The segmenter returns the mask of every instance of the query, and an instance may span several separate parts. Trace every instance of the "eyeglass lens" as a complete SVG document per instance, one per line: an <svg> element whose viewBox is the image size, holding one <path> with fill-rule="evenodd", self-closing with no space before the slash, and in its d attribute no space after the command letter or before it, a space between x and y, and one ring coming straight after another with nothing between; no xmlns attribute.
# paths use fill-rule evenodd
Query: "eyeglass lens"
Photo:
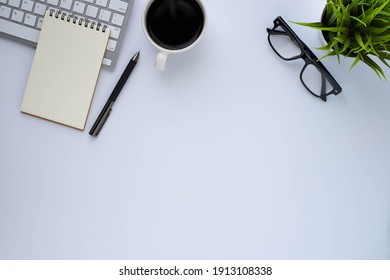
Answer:
<svg viewBox="0 0 390 280"><path fill-rule="evenodd" d="M274 49L278 54L280 56L284 59L288 60L299 57L300 56L302 52L300 47L297 43L293 41L289 35L282 29L283 28L279 26L274 29L273 29L269 35L269 38L270 42Z"/></svg>
<svg viewBox="0 0 390 280"><path fill-rule="evenodd" d="M328 94L333 90L333 86L330 84L328 80L320 70L315 65L311 64L306 64L305 68L302 71L301 75L301 79L303 83L308 90L315 95L319 96L323 96Z"/></svg>

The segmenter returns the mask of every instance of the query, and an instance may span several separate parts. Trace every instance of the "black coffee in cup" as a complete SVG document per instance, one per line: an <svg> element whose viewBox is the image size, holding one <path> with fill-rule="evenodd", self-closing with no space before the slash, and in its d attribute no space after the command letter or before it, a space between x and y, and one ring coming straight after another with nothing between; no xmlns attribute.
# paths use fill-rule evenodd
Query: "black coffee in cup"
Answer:
<svg viewBox="0 0 390 280"><path fill-rule="evenodd" d="M147 30L150 36L157 44L166 49L177 50L185 48L195 42L201 33L204 25L204 15L200 4L195 0L156 0L151 3L146 16L146 24Z"/></svg>

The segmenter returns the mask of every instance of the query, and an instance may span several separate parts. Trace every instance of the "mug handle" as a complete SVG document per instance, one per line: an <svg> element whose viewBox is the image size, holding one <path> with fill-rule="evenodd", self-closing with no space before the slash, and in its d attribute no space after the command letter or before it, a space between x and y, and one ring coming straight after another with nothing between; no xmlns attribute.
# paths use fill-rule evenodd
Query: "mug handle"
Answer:
<svg viewBox="0 0 390 280"><path fill-rule="evenodd" d="M165 70L165 68L168 58L168 54L164 52L159 51L156 58L155 63L155 67L160 70Z"/></svg>

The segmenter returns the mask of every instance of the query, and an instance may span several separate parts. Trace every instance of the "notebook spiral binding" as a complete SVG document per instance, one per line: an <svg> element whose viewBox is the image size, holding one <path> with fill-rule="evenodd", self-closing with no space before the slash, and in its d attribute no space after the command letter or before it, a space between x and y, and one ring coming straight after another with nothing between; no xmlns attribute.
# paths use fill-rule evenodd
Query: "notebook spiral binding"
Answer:
<svg viewBox="0 0 390 280"><path fill-rule="evenodd" d="M83 25L86 27L90 27L91 29L95 29L94 28L98 31L99 31L101 27L103 33L104 31L105 33L107 26L105 25L102 26L102 24L100 22L96 24L96 29L95 26L95 22L91 22L82 18L79 18L76 16L71 15L64 12L57 11L53 10L50 10L49 14L50 16L54 16L56 18L60 18L61 20L65 20L69 22L71 22L71 20L74 24L78 23L80 26Z"/></svg>

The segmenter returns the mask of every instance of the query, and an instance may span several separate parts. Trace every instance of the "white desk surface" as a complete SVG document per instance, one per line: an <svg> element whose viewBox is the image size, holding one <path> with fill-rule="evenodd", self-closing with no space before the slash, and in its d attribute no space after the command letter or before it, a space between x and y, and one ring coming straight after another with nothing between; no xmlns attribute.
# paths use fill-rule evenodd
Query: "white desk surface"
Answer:
<svg viewBox="0 0 390 280"><path fill-rule="evenodd" d="M273 26L274 17L280 15L287 20L317 21L325 2L305 0L289 1L229 0L225 1L203 0L208 14L207 34L191 52L171 57L165 73L152 68L156 51L143 35L140 16L147 0L136 0L119 63L114 72L102 70L84 132L22 114L19 110L34 53L31 48L0 37L0 259L389 259L390 252L390 83L381 80L364 65L359 65L349 74L350 59L342 59L340 66L335 58L325 59L324 63L344 89L339 96L330 96L326 103L311 96L300 83L299 76L304 61L285 62L278 58L269 46L265 29ZM90 137L88 132L129 59L141 49L140 61L118 99L108 120L97 139ZM310 47L320 46L318 31L290 24Z"/></svg>

